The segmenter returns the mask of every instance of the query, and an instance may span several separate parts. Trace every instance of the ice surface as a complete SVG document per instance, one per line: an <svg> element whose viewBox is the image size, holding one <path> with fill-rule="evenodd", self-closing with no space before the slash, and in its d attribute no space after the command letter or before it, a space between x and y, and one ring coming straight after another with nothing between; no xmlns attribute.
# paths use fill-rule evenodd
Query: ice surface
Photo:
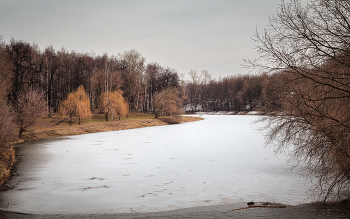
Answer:
<svg viewBox="0 0 350 219"><path fill-rule="evenodd" d="M297 172L293 172L283 156L277 156L264 146L263 136L253 129L252 122L259 116L205 115L203 121L174 125L152 127L119 131L89 134L50 139L27 143L20 145L21 161L18 166L18 176L11 179L9 183L14 189L1 194L3 208L14 211L33 213L110 213L160 211L188 207L255 201L267 201L294 205L307 202L307 191L311 188Z"/></svg>

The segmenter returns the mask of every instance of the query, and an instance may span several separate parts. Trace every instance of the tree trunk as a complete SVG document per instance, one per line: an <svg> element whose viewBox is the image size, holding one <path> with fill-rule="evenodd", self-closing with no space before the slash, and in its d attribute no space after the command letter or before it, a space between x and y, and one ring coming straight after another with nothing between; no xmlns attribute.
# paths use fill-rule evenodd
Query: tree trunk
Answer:
<svg viewBox="0 0 350 219"><path fill-rule="evenodd" d="M18 135L20 139L22 136L23 131L24 133L24 129L20 128L19 131L19 135Z"/></svg>
<svg viewBox="0 0 350 219"><path fill-rule="evenodd" d="M107 113L109 112L105 112L105 118L107 122L108 120L109 114Z"/></svg>

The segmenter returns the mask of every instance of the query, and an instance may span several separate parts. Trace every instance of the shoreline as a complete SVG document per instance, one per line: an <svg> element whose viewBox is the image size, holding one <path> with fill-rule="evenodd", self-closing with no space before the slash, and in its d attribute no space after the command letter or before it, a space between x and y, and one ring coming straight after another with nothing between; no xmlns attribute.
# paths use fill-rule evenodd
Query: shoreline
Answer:
<svg viewBox="0 0 350 219"><path fill-rule="evenodd" d="M32 131L27 132L23 134L23 138L15 142L11 142L12 145L29 141L37 140L38 139L56 137L74 135L103 132L123 130L156 126L168 125L179 124L203 120L203 118L196 116L181 116L178 118L171 118L167 117L155 118L144 118L121 120L117 120L105 122L93 123L89 123L78 125L75 124L71 126L59 127L54 127Z"/></svg>
<svg viewBox="0 0 350 219"><path fill-rule="evenodd" d="M30 214L0 210L0 218L33 219L51 218L58 219L93 219L97 218L104 219L112 219L116 218L120 219L143 218L165 218L169 219L188 218L199 218L203 219L220 218L263 218L278 219L282 218L289 219L300 219L318 218L322 219L337 218L348 218L350 213L349 207L345 208L335 204L310 203L302 204L295 206L288 206L284 208L257 207L253 208L246 208L240 209L243 205L247 206L247 204L241 203L234 204L226 204L183 208L174 210L155 212L116 213L93 214L95 213L87 214Z"/></svg>

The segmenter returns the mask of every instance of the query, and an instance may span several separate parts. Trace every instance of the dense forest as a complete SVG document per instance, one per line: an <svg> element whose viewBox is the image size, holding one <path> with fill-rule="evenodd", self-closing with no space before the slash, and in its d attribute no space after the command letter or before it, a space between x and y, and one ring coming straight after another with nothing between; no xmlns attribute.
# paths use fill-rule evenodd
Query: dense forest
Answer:
<svg viewBox="0 0 350 219"><path fill-rule="evenodd" d="M245 111L254 110L262 104L271 79L267 74L259 76L231 76L215 79L205 70L198 74L196 70L192 70L188 73L191 80L185 80L184 74L180 74L174 69L162 66L154 62L146 64L146 59L137 50L131 50L115 55L96 55L92 53L80 53L73 51L69 51L63 48L57 51L52 46L48 46L44 50L40 50L38 45L19 40L12 39L9 43L1 43L2 74L7 76L9 85L8 102L16 102L19 95L24 92L35 90L43 93L47 102L48 116L57 111L61 102L67 98L68 94L76 90L82 84L89 96L91 110L98 109L98 99L103 92L121 90L131 109L146 112L153 112L152 100L155 93L170 87L178 88L184 101L184 105L187 111Z"/></svg>

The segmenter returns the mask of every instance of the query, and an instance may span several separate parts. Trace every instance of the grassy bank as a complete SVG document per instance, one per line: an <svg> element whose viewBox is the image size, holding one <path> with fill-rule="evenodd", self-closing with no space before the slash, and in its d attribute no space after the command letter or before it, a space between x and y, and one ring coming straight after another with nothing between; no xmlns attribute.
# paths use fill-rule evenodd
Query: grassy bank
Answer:
<svg viewBox="0 0 350 219"><path fill-rule="evenodd" d="M81 125L73 121L72 125L69 124L68 118L58 117L54 116L40 120L35 126L31 127L28 131L23 133L22 137L12 144L44 138L82 134L100 132L121 130L146 127L181 123L202 120L202 118L189 116L171 117L163 117L156 119L154 118L154 114L135 112L131 112L127 118L121 118L121 120L116 119L106 122L104 116L105 115L95 113L91 120L82 121ZM10 176L11 169L16 160L15 157L15 151L11 145L8 146L0 151L0 185L2 185Z"/></svg>
<svg viewBox="0 0 350 219"><path fill-rule="evenodd" d="M0 150L0 186L7 180L9 179L12 167L16 161L15 151L13 147L10 145L6 146L8 147L2 147Z"/></svg>
<svg viewBox="0 0 350 219"><path fill-rule="evenodd" d="M154 118L154 114L135 112L131 112L127 118L121 118L121 120L116 119L112 120L106 122L103 114L94 114L91 120L83 121L80 126L78 123L73 121L72 125L69 125L69 122L68 118L55 117L43 119L35 126L23 134L22 138L19 140L20 142L33 140L50 137L65 136L99 132L120 130L137 128L155 126L173 124L177 124L181 123L194 121L201 120L201 118L197 117L182 116L178 117L163 117L156 119Z"/></svg>

